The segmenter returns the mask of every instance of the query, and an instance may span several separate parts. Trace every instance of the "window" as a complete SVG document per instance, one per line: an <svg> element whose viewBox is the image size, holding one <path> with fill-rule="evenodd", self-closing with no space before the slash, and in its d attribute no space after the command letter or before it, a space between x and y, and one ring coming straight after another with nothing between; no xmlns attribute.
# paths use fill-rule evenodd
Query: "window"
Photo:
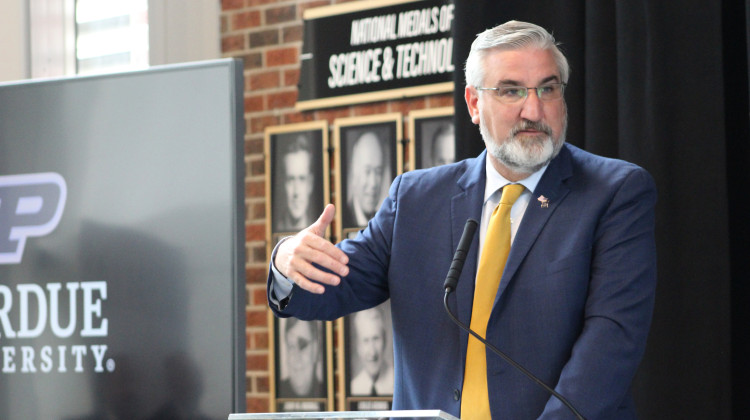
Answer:
<svg viewBox="0 0 750 420"><path fill-rule="evenodd" d="M149 45L148 0L77 0L75 13L76 39L76 66L78 74L108 73L149 67Z"/></svg>

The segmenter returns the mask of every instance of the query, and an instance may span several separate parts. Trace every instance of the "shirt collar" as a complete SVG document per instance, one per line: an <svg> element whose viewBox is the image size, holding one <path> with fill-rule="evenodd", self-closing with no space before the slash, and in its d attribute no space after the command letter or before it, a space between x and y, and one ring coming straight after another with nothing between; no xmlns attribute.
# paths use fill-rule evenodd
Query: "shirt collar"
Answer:
<svg viewBox="0 0 750 420"><path fill-rule="evenodd" d="M512 182L503 177L491 164L489 154L487 154L485 161L486 183L484 198L484 204L498 190ZM523 185L529 192L533 193L542 176L549 165L547 165L516 183Z"/></svg>

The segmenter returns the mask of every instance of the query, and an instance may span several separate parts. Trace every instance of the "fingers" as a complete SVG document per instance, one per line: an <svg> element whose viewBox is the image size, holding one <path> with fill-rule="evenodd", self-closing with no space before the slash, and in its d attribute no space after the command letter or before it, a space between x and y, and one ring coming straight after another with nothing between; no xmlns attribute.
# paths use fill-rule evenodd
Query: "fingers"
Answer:
<svg viewBox="0 0 750 420"><path fill-rule="evenodd" d="M323 211L319 217L308 229L320 237L324 237L326 230L333 220L335 215L335 206L332 204L328 204Z"/></svg>
<svg viewBox="0 0 750 420"><path fill-rule="evenodd" d="M310 234L301 233L299 237L296 238L299 242L295 244L289 259L290 264L290 268L316 280L323 281L329 284L334 284L329 281L325 281L326 278L342 276L348 275L348 256L342 251L326 240L317 236ZM319 269L315 268L312 264L316 264L333 272L335 274L327 273L323 275L318 273Z"/></svg>
<svg viewBox="0 0 750 420"><path fill-rule="evenodd" d="M311 292L319 294L325 292L322 284L331 285L338 285L343 277L349 274L348 258L346 254L323 237L334 216L335 210L334 206L329 204L315 223L293 237L286 240L279 246L274 263L279 271L288 278L292 280L302 288ZM323 270L319 267L332 271L330 272Z"/></svg>
<svg viewBox="0 0 750 420"><path fill-rule="evenodd" d="M348 258L345 253L326 240L309 232L302 232L296 237L289 239L283 245L285 249L280 248L277 255L277 268L285 275L304 289L314 293L323 293L324 288L320 283L330 285L338 285L342 277L348 275ZM318 267L324 268L332 272L322 270Z"/></svg>

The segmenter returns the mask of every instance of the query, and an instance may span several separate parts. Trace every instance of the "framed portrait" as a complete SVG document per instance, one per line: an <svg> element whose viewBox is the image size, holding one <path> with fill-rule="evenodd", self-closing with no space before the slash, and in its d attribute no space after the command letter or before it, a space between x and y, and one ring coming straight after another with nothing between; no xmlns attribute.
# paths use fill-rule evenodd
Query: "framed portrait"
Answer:
<svg viewBox="0 0 750 420"><path fill-rule="evenodd" d="M409 137L408 170L426 168L456 162L455 126L453 118L454 112L454 107L446 107L413 111L409 113Z"/></svg>
<svg viewBox="0 0 750 420"><path fill-rule="evenodd" d="M330 199L329 175L328 128L326 120L314 122L268 127L265 132L264 145L266 182L267 254L270 258L271 251L280 238L294 234L307 227L314 222Z"/></svg>
<svg viewBox="0 0 750 420"><path fill-rule="evenodd" d="M269 310L269 317L271 373L270 377L271 411L280 412L331 411L334 405L333 376L332 323L323 321L304 321L293 318L276 318Z"/></svg>
<svg viewBox="0 0 750 420"><path fill-rule="evenodd" d="M403 157L402 134L402 118L400 112L373 116L338 119L334 121L334 133L335 167L339 182L336 183L336 217L337 235L340 240L354 235L367 225L386 197L392 181L401 171Z"/></svg>
<svg viewBox="0 0 750 420"><path fill-rule="evenodd" d="M338 320L339 343L343 343L343 348L339 350L339 368L341 372L339 387L339 411L369 411L390 410L392 405L394 384L394 369L393 336L391 320L390 299L379 306L351 314Z"/></svg>

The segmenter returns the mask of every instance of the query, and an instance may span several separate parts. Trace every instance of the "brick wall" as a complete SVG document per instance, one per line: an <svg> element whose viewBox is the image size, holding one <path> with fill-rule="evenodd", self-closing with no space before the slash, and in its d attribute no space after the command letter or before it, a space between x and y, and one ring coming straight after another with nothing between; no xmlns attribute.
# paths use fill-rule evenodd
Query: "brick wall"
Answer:
<svg viewBox="0 0 750 420"><path fill-rule="evenodd" d="M268 352L269 344L265 287L267 261L265 235L265 182L263 144L265 127L300 122L326 119L330 125L335 118L395 112L401 112L405 117L410 110L450 106L454 103L451 94L434 95L398 101L390 101L304 112L295 111L294 106L297 96L297 83L299 76L299 56L302 45L302 15L305 9L346 2L333 0L221 0L221 44L223 57L240 57L244 59L245 94L244 102L247 131L245 137L245 152L246 174L245 183L247 218L245 226L247 242L246 280L247 300L246 312L247 412L266 412L270 409Z"/></svg>

